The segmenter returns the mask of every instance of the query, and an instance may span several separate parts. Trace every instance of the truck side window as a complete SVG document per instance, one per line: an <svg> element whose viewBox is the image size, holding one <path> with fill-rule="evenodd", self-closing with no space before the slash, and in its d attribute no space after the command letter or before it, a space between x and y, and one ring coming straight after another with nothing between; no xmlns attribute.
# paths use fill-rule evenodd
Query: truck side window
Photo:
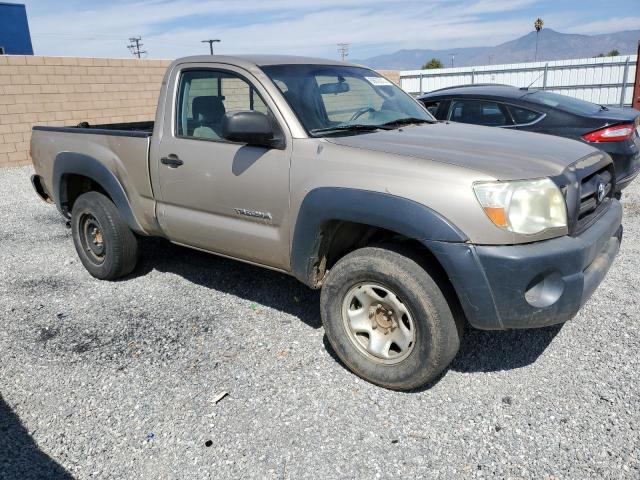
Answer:
<svg viewBox="0 0 640 480"><path fill-rule="evenodd" d="M232 73L214 70L187 70L181 74L177 99L178 103L176 114L177 136L184 137L215 140L221 139L221 128L223 117L227 112L253 110L269 114L268 108L261 97L246 80Z"/></svg>

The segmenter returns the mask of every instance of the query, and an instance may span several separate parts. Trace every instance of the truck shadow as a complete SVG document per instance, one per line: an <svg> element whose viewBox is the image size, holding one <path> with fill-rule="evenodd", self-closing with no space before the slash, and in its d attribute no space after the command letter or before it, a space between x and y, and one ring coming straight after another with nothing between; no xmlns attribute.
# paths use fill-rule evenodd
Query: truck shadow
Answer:
<svg viewBox="0 0 640 480"><path fill-rule="evenodd" d="M72 476L62 467L39 449L19 419L6 403L0 394L0 479L25 479L72 480Z"/></svg>
<svg viewBox="0 0 640 480"><path fill-rule="evenodd" d="M522 368L534 363L549 345L561 329L562 324L538 329L510 331L485 331L474 329L470 327L466 330L461 342L460 350L450 365L432 381L420 388L404 393L414 393L427 391L441 381L450 370L462 373L484 373ZM340 360L325 335L323 340L326 351L344 368L349 370Z"/></svg>
<svg viewBox="0 0 640 480"><path fill-rule="evenodd" d="M139 246L141 257L137 267L126 279L145 275L153 270L172 273L180 276L189 281L207 288L242 298L297 317L311 327L316 329L321 327L319 312L319 292L310 289L292 277L278 272L175 245L161 238L141 238Z"/></svg>
<svg viewBox="0 0 640 480"><path fill-rule="evenodd" d="M489 372L521 368L534 363L550 344L562 328L562 324L542 328L523 330L495 331L486 331L474 329L469 327L466 331L461 343L460 351L452 363L450 368L455 371L466 373L479 372Z"/></svg>
<svg viewBox="0 0 640 480"><path fill-rule="evenodd" d="M292 277L277 272L178 246L160 238L143 238L140 242L141 259L137 268L128 278L142 276L153 270L176 274L196 284L232 295L293 315L314 329L322 327L319 312L319 291L311 290ZM460 350L449 369L463 373L500 371L520 368L532 364L545 350L563 326L557 325L539 329L504 331L482 331L468 327L462 339ZM329 353L337 360L335 353L325 341Z"/></svg>

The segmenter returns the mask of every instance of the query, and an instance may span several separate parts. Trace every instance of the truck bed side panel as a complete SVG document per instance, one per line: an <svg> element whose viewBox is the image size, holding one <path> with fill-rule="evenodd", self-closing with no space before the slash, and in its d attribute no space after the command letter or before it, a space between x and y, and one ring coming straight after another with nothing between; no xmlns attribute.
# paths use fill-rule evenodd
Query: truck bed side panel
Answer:
<svg viewBox="0 0 640 480"><path fill-rule="evenodd" d="M36 173L43 178L46 189L53 194L53 168L56 157L62 152L73 152L82 154L95 159L108 168L122 185L137 221L146 234L160 235L155 216L155 203L149 175L149 167L148 156L150 136L118 135L113 134L105 135L97 133L75 132L70 129L47 128L46 130L34 129L31 144L31 152Z"/></svg>

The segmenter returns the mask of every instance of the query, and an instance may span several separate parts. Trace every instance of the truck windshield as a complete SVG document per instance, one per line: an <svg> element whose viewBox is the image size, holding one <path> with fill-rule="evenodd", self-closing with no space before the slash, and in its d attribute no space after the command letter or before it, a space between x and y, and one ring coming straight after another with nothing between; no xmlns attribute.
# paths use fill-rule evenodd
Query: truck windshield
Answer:
<svg viewBox="0 0 640 480"><path fill-rule="evenodd" d="M309 134L313 136L320 136L373 131L377 129L389 129L412 123L431 123L436 121L425 109L406 93L384 77L369 69L349 66L315 65L277 65L261 67L263 71L267 74L279 89Z"/></svg>

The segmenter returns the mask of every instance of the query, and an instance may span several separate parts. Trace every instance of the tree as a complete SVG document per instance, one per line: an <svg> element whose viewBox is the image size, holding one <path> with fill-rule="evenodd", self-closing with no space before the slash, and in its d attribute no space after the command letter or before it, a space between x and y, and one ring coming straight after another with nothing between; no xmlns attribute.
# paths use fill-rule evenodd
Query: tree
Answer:
<svg viewBox="0 0 640 480"><path fill-rule="evenodd" d="M606 54L601 53L596 56L596 58L608 57L619 56L620 54L620 52L616 49L614 49L612 50Z"/></svg>
<svg viewBox="0 0 640 480"><path fill-rule="evenodd" d="M444 68L444 66L442 62L438 59L434 57L428 62L422 66L422 69L437 69Z"/></svg>

